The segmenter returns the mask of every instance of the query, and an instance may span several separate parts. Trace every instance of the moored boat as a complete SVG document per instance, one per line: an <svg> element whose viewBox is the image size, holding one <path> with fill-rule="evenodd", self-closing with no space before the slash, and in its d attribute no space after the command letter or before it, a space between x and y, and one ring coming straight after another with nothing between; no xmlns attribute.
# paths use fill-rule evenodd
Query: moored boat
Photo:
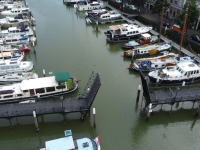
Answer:
<svg viewBox="0 0 200 150"><path fill-rule="evenodd" d="M108 11L107 13L97 14L99 15L94 14L90 14L88 15L90 16L86 17L86 21L87 23L96 24L97 22L101 24L102 23L111 22L113 21L121 18L121 14L117 13L114 11Z"/></svg>
<svg viewBox="0 0 200 150"><path fill-rule="evenodd" d="M136 58L141 57L147 55L161 54L159 53L161 52L171 50L171 45L166 43L167 44L163 43L165 44L162 43L162 44L145 45L144 45L140 47L138 47L134 49L125 51L123 55L125 57L134 57Z"/></svg>
<svg viewBox="0 0 200 150"><path fill-rule="evenodd" d="M31 72L24 72L20 73L15 73L2 76L0 76L0 84L10 84L22 82L22 80L33 79L39 78L37 77L39 76L35 73Z"/></svg>
<svg viewBox="0 0 200 150"><path fill-rule="evenodd" d="M83 3L79 4L81 3L75 4L74 3L74 8L78 11L85 11L89 10L98 9L105 8L108 3L109 2L102 2L104 1L100 2L94 1L90 3L87 1L86 2L86 3L81 4Z"/></svg>
<svg viewBox="0 0 200 150"><path fill-rule="evenodd" d="M123 43L122 46L124 48L130 49L135 47L136 46L147 44L152 44L157 42L158 40L158 36L151 36L151 35L147 33L145 34L141 34L141 35L140 39L135 39L137 40L130 41L126 43Z"/></svg>
<svg viewBox="0 0 200 150"><path fill-rule="evenodd" d="M26 13L29 11L29 8L24 7L22 8L14 8L10 10L7 10L0 12L0 15L11 16L15 16L19 14Z"/></svg>
<svg viewBox="0 0 200 150"><path fill-rule="evenodd" d="M99 139L98 135L95 139L86 138L88 137L77 139L73 139L72 135L71 130L66 130L65 133L65 137L45 142L45 148L34 149L37 150L101 150L100 145Z"/></svg>
<svg viewBox="0 0 200 150"><path fill-rule="evenodd" d="M105 9L97 9L93 10L90 10L85 13L86 17L90 15L94 15L103 14L107 13L107 10Z"/></svg>
<svg viewBox="0 0 200 150"><path fill-rule="evenodd" d="M30 47L29 46L25 44L20 44L22 45L19 44L17 45L3 45L1 46L1 50L5 52L19 51L23 52L24 51L29 51L30 49Z"/></svg>
<svg viewBox="0 0 200 150"><path fill-rule="evenodd" d="M28 44L29 42L29 36L25 34L21 34L17 35L13 34L12 35L8 35L3 38L0 39L0 44L23 44L21 43L25 44Z"/></svg>
<svg viewBox="0 0 200 150"><path fill-rule="evenodd" d="M107 41L112 42L116 42L129 41L140 37L140 35L148 32L152 30L153 28L154 27L149 27L147 26L141 27L137 25L131 24L120 24L122 25L117 25L109 26L109 30L105 32L105 34L107 37Z"/></svg>
<svg viewBox="0 0 200 150"><path fill-rule="evenodd" d="M188 83L192 83L200 80L200 67L198 66L193 62L189 62L181 61L182 58L180 58L180 62L175 66L167 67L166 68L153 71L148 74L149 79L151 83L166 84L182 84L183 82Z"/></svg>
<svg viewBox="0 0 200 150"><path fill-rule="evenodd" d="M44 77L33 79L24 80L20 83L15 83L11 85L9 85L1 86L0 93L0 103L6 103L24 101L28 99L30 100L35 99L36 99L38 94L40 95L40 98L46 98L56 96L65 95L74 91L78 88L78 83L76 79L70 76L68 72L63 72L59 73L56 73L55 76ZM4 92L6 93L2 94L2 92ZM10 91L8 92L5 91Z"/></svg>

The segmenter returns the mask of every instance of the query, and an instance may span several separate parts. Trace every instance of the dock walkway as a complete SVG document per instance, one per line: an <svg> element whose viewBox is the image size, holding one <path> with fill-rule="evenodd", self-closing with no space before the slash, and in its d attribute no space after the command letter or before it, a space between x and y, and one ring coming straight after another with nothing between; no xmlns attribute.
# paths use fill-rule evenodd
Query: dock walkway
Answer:
<svg viewBox="0 0 200 150"><path fill-rule="evenodd" d="M0 118L6 118L10 119L16 117L29 116L33 116L33 111L35 111L37 115L42 115L49 114L60 113L64 115L68 113L80 112L81 114L81 118L83 121L85 117L90 110L90 108L100 87L101 83L99 74L92 74L92 75L84 91L80 96L80 97L73 98L61 100L57 100L41 101L34 103L21 103L8 104L0 105ZM93 79L93 81L90 80Z"/></svg>

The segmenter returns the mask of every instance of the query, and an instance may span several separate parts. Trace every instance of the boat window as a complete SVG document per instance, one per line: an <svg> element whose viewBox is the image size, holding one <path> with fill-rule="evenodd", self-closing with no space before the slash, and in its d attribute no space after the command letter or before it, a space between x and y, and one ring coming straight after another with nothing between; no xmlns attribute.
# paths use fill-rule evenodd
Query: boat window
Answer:
<svg viewBox="0 0 200 150"><path fill-rule="evenodd" d="M19 68L19 65L15 65L16 68Z"/></svg>
<svg viewBox="0 0 200 150"><path fill-rule="evenodd" d="M132 32L129 33L132 34Z"/></svg>
<svg viewBox="0 0 200 150"><path fill-rule="evenodd" d="M9 98L14 96L12 95L8 95L4 96L4 98Z"/></svg>
<svg viewBox="0 0 200 150"><path fill-rule="evenodd" d="M5 70L5 67L3 66L2 65L1 70Z"/></svg>
<svg viewBox="0 0 200 150"><path fill-rule="evenodd" d="M194 74L196 74L196 70L195 69Z"/></svg>
<svg viewBox="0 0 200 150"><path fill-rule="evenodd" d="M199 70L197 70L197 73L199 73Z"/></svg>
<svg viewBox="0 0 200 150"><path fill-rule="evenodd" d="M177 67L177 69L178 71L179 67Z"/></svg>
<svg viewBox="0 0 200 150"><path fill-rule="evenodd" d="M47 92L51 92L55 91L55 87L47 87L46 90Z"/></svg>
<svg viewBox="0 0 200 150"><path fill-rule="evenodd" d="M133 34L135 34L135 31L133 31Z"/></svg>
<svg viewBox="0 0 200 150"><path fill-rule="evenodd" d="M6 66L6 69L10 69L10 67L8 66Z"/></svg>
<svg viewBox="0 0 200 150"><path fill-rule="evenodd" d="M129 32L127 32L127 35L129 35Z"/></svg>
<svg viewBox="0 0 200 150"><path fill-rule="evenodd" d="M181 70L181 74L185 73L183 72L185 71Z"/></svg>
<svg viewBox="0 0 200 150"><path fill-rule="evenodd" d="M146 53L146 51L143 52Z"/></svg>
<svg viewBox="0 0 200 150"><path fill-rule="evenodd" d="M193 73L193 71L191 71L191 76Z"/></svg>
<svg viewBox="0 0 200 150"><path fill-rule="evenodd" d="M19 10L18 12L20 12Z"/></svg>
<svg viewBox="0 0 200 150"><path fill-rule="evenodd" d="M17 39L13 39L12 42L18 41L17 40Z"/></svg>
<svg viewBox="0 0 200 150"><path fill-rule="evenodd" d="M28 92L28 90L23 90L23 92Z"/></svg>
<svg viewBox="0 0 200 150"><path fill-rule="evenodd" d="M17 11L14 12L17 13Z"/></svg>
<svg viewBox="0 0 200 150"><path fill-rule="evenodd" d="M16 33L20 32L18 31L20 30L16 30Z"/></svg>
<svg viewBox="0 0 200 150"><path fill-rule="evenodd" d="M45 93L45 89L43 88L39 88L41 89L36 89L36 93Z"/></svg>
<svg viewBox="0 0 200 150"><path fill-rule="evenodd" d="M156 69L158 66L159 65L155 65Z"/></svg>
<svg viewBox="0 0 200 150"><path fill-rule="evenodd" d="M185 72L184 76L188 75L187 74L187 72Z"/></svg>
<svg viewBox="0 0 200 150"><path fill-rule="evenodd" d="M139 31L136 31L136 33L139 33Z"/></svg>
<svg viewBox="0 0 200 150"><path fill-rule="evenodd" d="M23 94L17 94L16 97L19 96L23 96Z"/></svg>
<svg viewBox="0 0 200 150"><path fill-rule="evenodd" d="M11 42L11 40L6 40L6 42Z"/></svg>
<svg viewBox="0 0 200 150"><path fill-rule="evenodd" d="M143 53L143 51L140 52Z"/></svg>

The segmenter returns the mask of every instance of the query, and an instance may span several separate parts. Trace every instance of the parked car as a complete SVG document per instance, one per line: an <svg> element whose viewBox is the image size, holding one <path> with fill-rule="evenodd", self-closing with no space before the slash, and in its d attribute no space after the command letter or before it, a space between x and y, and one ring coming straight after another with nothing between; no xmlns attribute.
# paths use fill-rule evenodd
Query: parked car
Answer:
<svg viewBox="0 0 200 150"><path fill-rule="evenodd" d="M116 0L117 3L122 3L122 1L120 0Z"/></svg>
<svg viewBox="0 0 200 150"><path fill-rule="evenodd" d="M133 5L129 5L129 9L133 10L137 10L137 8Z"/></svg>
<svg viewBox="0 0 200 150"><path fill-rule="evenodd" d="M170 23L165 21L163 21L163 27L167 27L166 26L169 28L170 27Z"/></svg>
<svg viewBox="0 0 200 150"><path fill-rule="evenodd" d="M183 31L181 30L179 25L174 24L172 27L172 30L178 33L182 34Z"/></svg>
<svg viewBox="0 0 200 150"><path fill-rule="evenodd" d="M200 42L200 37L198 35L194 34L189 38L192 40L198 43Z"/></svg>

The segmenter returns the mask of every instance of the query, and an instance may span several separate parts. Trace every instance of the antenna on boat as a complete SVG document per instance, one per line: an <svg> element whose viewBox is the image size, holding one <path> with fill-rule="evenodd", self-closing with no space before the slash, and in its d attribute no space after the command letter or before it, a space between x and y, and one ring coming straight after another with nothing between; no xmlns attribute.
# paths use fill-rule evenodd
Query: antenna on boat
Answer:
<svg viewBox="0 0 200 150"><path fill-rule="evenodd" d="M179 61L180 59L181 50L182 46L183 40L185 29L187 17L188 10L188 6L186 9L185 19L184 24L184 25L182 33L182 35L180 47L178 59Z"/></svg>

